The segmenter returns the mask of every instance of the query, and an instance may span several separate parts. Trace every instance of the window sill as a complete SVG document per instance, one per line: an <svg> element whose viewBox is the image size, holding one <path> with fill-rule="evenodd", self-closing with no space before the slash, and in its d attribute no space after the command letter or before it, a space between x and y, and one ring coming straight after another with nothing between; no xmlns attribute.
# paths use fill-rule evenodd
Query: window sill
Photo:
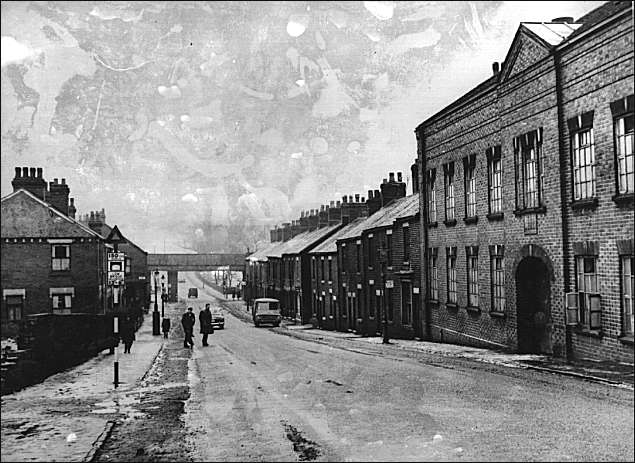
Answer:
<svg viewBox="0 0 635 463"><path fill-rule="evenodd" d="M475 224L478 222L478 216L474 216L472 217L465 217L463 220L466 225Z"/></svg>
<svg viewBox="0 0 635 463"><path fill-rule="evenodd" d="M630 336L623 336L618 339L623 343L626 344L633 346L634 344L634 339L633 335L628 335Z"/></svg>
<svg viewBox="0 0 635 463"><path fill-rule="evenodd" d="M490 317L499 318L506 318L506 316L505 312L491 311L489 313Z"/></svg>
<svg viewBox="0 0 635 463"><path fill-rule="evenodd" d="M516 216L520 216L533 213L546 213L546 207L544 206L540 206L538 207L521 209L517 209L513 212Z"/></svg>
<svg viewBox="0 0 635 463"><path fill-rule="evenodd" d="M469 305L465 307L466 311L474 313L479 313L479 315L481 311L480 308L473 306L469 306Z"/></svg>
<svg viewBox="0 0 635 463"><path fill-rule="evenodd" d="M590 198L577 200L573 201L570 205L573 210L596 209L598 205L598 197L593 197L595 198Z"/></svg>
<svg viewBox="0 0 635 463"><path fill-rule="evenodd" d="M458 305L455 303L446 303L446 309L453 310L458 310Z"/></svg>
<svg viewBox="0 0 635 463"><path fill-rule="evenodd" d="M427 303L433 307L438 307L439 303L439 301L437 300L428 300Z"/></svg>
<svg viewBox="0 0 635 463"><path fill-rule="evenodd" d="M498 221L503 220L504 216L504 213L502 212L499 212L495 213L491 213L487 214L487 219L490 221Z"/></svg>
<svg viewBox="0 0 635 463"><path fill-rule="evenodd" d="M585 327L578 327L575 331L577 332L576 333L581 335L599 339L603 338L604 335L601 330L584 328Z"/></svg>
<svg viewBox="0 0 635 463"><path fill-rule="evenodd" d="M434 222L428 223L428 228L434 228L438 227L438 222L436 221Z"/></svg>
<svg viewBox="0 0 635 463"><path fill-rule="evenodd" d="M69 270L51 270L50 272L50 276L67 276L71 274L71 271Z"/></svg>
<svg viewBox="0 0 635 463"><path fill-rule="evenodd" d="M450 219L452 220L445 220L444 223L446 227L451 227L456 225L457 223L458 222L454 219Z"/></svg>
<svg viewBox="0 0 635 463"><path fill-rule="evenodd" d="M612 199L618 206L633 204L635 197L635 193L621 193L613 196Z"/></svg>

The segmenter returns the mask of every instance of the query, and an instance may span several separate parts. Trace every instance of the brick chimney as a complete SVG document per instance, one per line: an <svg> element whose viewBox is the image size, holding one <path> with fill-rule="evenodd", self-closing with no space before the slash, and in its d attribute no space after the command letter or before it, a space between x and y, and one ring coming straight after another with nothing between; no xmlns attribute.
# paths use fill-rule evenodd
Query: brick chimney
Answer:
<svg viewBox="0 0 635 463"><path fill-rule="evenodd" d="M321 228L328 226L329 209L329 205L321 205L318 217L319 217L318 223L318 227Z"/></svg>
<svg viewBox="0 0 635 463"><path fill-rule="evenodd" d="M418 163L418 159L415 159L414 163L411 165L412 185L413 190L413 194L415 194L419 193L419 176Z"/></svg>
<svg viewBox="0 0 635 463"><path fill-rule="evenodd" d="M58 179L56 177L53 182L49 182L49 190L47 200L52 207L64 214L68 216L69 198L69 188L66 184L66 180L63 178L61 179L61 183L58 183Z"/></svg>
<svg viewBox="0 0 635 463"><path fill-rule="evenodd" d="M392 171L389 175L389 180L384 179L381 185L382 207L386 206L391 203L395 200L406 196L406 184L402 180L402 173L398 171L398 177L395 181L395 175Z"/></svg>
<svg viewBox="0 0 635 463"><path fill-rule="evenodd" d="M309 230L309 211L302 211L301 216L299 220L299 233L303 233Z"/></svg>
<svg viewBox="0 0 635 463"><path fill-rule="evenodd" d="M282 241L288 241L292 236L292 234L291 223L287 222L282 224Z"/></svg>
<svg viewBox="0 0 635 463"><path fill-rule="evenodd" d="M69 200L68 211L68 216L72 218L73 219L75 219L76 213L76 208L74 204L74 198L70 198Z"/></svg>
<svg viewBox="0 0 635 463"><path fill-rule="evenodd" d="M46 202L47 187L46 182L42 177L42 168L33 168L23 167L24 168L15 167L15 176L11 183L15 192L21 188L28 191L40 199Z"/></svg>
<svg viewBox="0 0 635 463"><path fill-rule="evenodd" d="M101 211L91 211L89 216L87 222L88 227L97 233L102 234L103 228L106 222L105 209L104 211L103 207Z"/></svg>
<svg viewBox="0 0 635 463"><path fill-rule="evenodd" d="M308 218L309 228L307 228L311 231L314 230L318 228L319 220L318 211L315 209L311 209L310 214Z"/></svg>
<svg viewBox="0 0 635 463"><path fill-rule="evenodd" d="M331 201L329 205L328 220L328 226L340 224L341 220L341 208L340 201L334 202L336 201Z"/></svg>
<svg viewBox="0 0 635 463"><path fill-rule="evenodd" d="M281 226L280 228L277 224L276 226L276 241L279 242L283 241L283 231Z"/></svg>
<svg viewBox="0 0 635 463"><path fill-rule="evenodd" d="M368 215L371 215L378 211L382 206L382 199L381 194L379 190L368 190L368 199L367 203L368 211Z"/></svg>
<svg viewBox="0 0 635 463"><path fill-rule="evenodd" d="M270 238L270 242L272 243L277 241L276 230L275 228L269 230Z"/></svg>
<svg viewBox="0 0 635 463"><path fill-rule="evenodd" d="M356 193L355 197L355 201L353 201L353 196L343 196L342 200L341 209L341 220L342 224L347 224L356 219L363 216L368 216L368 204L363 197L360 200L360 195Z"/></svg>

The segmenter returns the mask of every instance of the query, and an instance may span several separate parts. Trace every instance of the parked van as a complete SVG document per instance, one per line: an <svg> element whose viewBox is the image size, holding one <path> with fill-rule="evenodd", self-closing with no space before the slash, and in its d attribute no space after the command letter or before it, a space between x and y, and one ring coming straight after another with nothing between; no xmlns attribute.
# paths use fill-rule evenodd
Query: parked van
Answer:
<svg viewBox="0 0 635 463"><path fill-rule="evenodd" d="M258 327L263 324L270 324L276 327L280 325L282 318L280 312L280 305L279 300L271 298L259 298L254 300L252 311L252 316L255 327Z"/></svg>

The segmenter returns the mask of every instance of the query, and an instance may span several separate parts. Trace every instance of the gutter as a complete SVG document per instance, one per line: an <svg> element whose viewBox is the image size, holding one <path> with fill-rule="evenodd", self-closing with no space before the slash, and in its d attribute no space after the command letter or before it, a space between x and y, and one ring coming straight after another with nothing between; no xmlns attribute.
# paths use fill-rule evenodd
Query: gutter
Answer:
<svg viewBox="0 0 635 463"><path fill-rule="evenodd" d="M421 230L423 238L421 254L422 258L421 274L424 280L424 289L423 294L419 296L422 299L424 312L424 335L425 339L432 340L431 307L428 300L430 291L429 260L428 250L429 246L428 225L428 217L427 182L425 177L427 164L426 159L425 138L418 128L415 132L417 140L418 156L419 183L420 187L419 193L421 218L420 217Z"/></svg>

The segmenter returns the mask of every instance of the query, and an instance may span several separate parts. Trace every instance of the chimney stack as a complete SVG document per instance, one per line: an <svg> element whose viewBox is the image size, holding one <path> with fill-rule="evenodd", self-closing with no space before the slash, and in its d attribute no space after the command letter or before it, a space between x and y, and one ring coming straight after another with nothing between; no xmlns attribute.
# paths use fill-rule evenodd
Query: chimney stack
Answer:
<svg viewBox="0 0 635 463"><path fill-rule="evenodd" d="M321 205L320 212L319 211L318 228L322 228L328 225L329 220L328 222L329 206L327 205Z"/></svg>
<svg viewBox="0 0 635 463"><path fill-rule="evenodd" d="M339 224L341 221L341 209L339 200L336 205L335 201L331 201L329 206L328 215L328 225L330 226Z"/></svg>
<svg viewBox="0 0 635 463"><path fill-rule="evenodd" d="M292 236L292 234L291 223L287 222L282 224L282 241L288 241Z"/></svg>
<svg viewBox="0 0 635 463"><path fill-rule="evenodd" d="M62 177L62 183L58 183L58 179L55 177L53 182L49 182L49 194L47 200L50 205L67 216L69 212L68 208L69 202L69 188L66 184L66 180ZM35 169L33 169L33 170L35 174Z"/></svg>
<svg viewBox="0 0 635 463"><path fill-rule="evenodd" d="M88 227L97 233L102 234L103 225L105 225L105 212L103 208L101 211L91 211L90 216L87 223Z"/></svg>
<svg viewBox="0 0 635 463"><path fill-rule="evenodd" d="M15 167L15 176L12 182L12 184L14 191L21 189L28 191L38 198L43 201L47 201L47 185L42 176L42 168L31 168L29 174L29 168L27 167L19 168L21 167Z"/></svg>
<svg viewBox="0 0 635 463"><path fill-rule="evenodd" d="M414 162L411 166L412 183L413 193L414 194L420 193L419 192L420 187L419 182L418 161L416 158Z"/></svg>
<svg viewBox="0 0 635 463"><path fill-rule="evenodd" d="M368 209L368 215L371 215L378 211L382 206L382 198L379 190L368 190L368 199L367 203Z"/></svg>
<svg viewBox="0 0 635 463"><path fill-rule="evenodd" d="M309 230L309 224L308 211L303 211L300 218L299 223L299 233L303 233Z"/></svg>
<svg viewBox="0 0 635 463"><path fill-rule="evenodd" d="M309 231L312 231L318 228L319 220L318 211L314 209L311 209L310 214L308 220L309 227Z"/></svg>
<svg viewBox="0 0 635 463"><path fill-rule="evenodd" d="M382 207L386 206L395 200L406 196L406 186L405 182L401 181L395 181L394 173L391 172L389 175L389 182L384 181L380 186L381 190L382 203ZM398 177L402 180L401 172L398 172Z"/></svg>
<svg viewBox="0 0 635 463"><path fill-rule="evenodd" d="M272 243L276 241L276 232L275 228L269 230L270 238L270 242Z"/></svg>
<svg viewBox="0 0 635 463"><path fill-rule="evenodd" d="M73 219L75 219L76 212L76 208L74 204L74 198L70 198L69 200L70 202L68 208L68 216L72 218Z"/></svg>

